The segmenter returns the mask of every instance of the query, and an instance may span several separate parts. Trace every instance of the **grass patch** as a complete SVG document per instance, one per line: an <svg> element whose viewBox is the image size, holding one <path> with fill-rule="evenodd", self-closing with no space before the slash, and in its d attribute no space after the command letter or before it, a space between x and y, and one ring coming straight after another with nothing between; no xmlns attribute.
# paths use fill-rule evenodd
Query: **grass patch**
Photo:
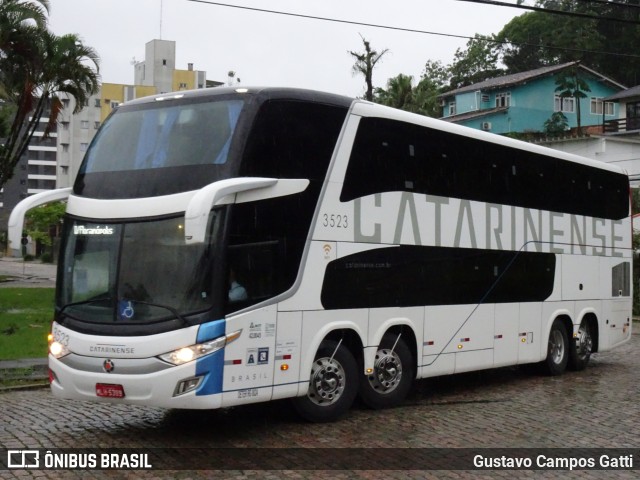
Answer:
<svg viewBox="0 0 640 480"><path fill-rule="evenodd" d="M45 358L47 354L47 339L54 311L54 300L55 288L1 288L0 293L0 360L9 360L25 358Z"/></svg>

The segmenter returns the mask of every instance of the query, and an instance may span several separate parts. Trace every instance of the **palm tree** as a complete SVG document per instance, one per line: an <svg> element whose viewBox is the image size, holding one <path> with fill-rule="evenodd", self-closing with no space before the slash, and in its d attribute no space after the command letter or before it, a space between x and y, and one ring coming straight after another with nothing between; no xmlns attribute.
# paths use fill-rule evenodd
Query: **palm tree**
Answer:
<svg viewBox="0 0 640 480"><path fill-rule="evenodd" d="M7 71L13 70L24 59L33 57L35 53L31 40L34 33L34 28L44 28L47 21L46 15L49 8L49 0L35 0L31 1L15 0L0 0L0 100L5 100L8 94L5 77Z"/></svg>
<svg viewBox="0 0 640 480"><path fill-rule="evenodd" d="M26 150L36 128L46 109L50 107L49 122L45 130L45 138L56 124L63 103L57 95L63 93L74 97L76 101L74 114L81 110L90 96L97 92L99 87L98 65L100 61L95 50L82 44L78 36L74 34L63 35L59 37L44 28L31 25L21 25L21 31L28 34L21 38L22 44L17 45L0 58L0 84L4 89L4 98L16 108L9 134L0 150L0 187L11 177L17 163Z"/></svg>
<svg viewBox="0 0 640 480"><path fill-rule="evenodd" d="M365 77L366 88L365 99L369 101L373 101L373 80L372 82L373 70L376 65L389 50L385 49L378 53L377 51L372 49L369 42L360 34L365 50L363 53L350 51L348 53L355 58L355 62L352 68L354 75L361 74Z"/></svg>
<svg viewBox="0 0 640 480"><path fill-rule="evenodd" d="M556 78L555 82L557 86L555 90L562 99L567 98L574 98L575 102L577 125L577 132L580 136L582 132L581 127L581 109L580 107L581 99L588 97L584 92L591 92L590 88L586 81L580 77L578 71L579 65L577 64L561 72Z"/></svg>
<svg viewBox="0 0 640 480"><path fill-rule="evenodd" d="M0 0L0 51L3 55L10 49L15 39L14 35L21 33L20 30L26 26L34 25L40 28L45 28L47 21L47 14L49 10L49 0Z"/></svg>
<svg viewBox="0 0 640 480"><path fill-rule="evenodd" d="M415 103L413 81L413 77L408 75L400 74L395 77L391 78L387 82L386 89L376 89L376 101L384 105L409 111L415 111Z"/></svg>

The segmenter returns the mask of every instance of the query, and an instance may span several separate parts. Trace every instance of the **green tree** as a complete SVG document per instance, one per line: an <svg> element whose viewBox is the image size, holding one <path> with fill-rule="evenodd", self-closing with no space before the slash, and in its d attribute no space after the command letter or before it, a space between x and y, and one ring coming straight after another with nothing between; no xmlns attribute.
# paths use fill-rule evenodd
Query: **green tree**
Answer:
<svg viewBox="0 0 640 480"><path fill-rule="evenodd" d="M62 106L59 94L63 93L74 97L76 101L76 112L80 111L89 97L98 91L98 56L94 49L82 44L78 36L73 34L57 36L41 25L42 18L27 17L12 13L17 9L16 4L27 6L48 5L47 2L20 2L16 0L0 0L0 25L2 29L10 27L15 30L10 34L0 34L3 39L0 44L0 99L14 109L12 121L0 152L0 188L12 175L17 163L26 150L37 125L45 112L49 109L49 121L45 133L45 138L55 125Z"/></svg>
<svg viewBox="0 0 640 480"><path fill-rule="evenodd" d="M51 228L60 225L66 209L66 202L54 202L49 204L38 206L28 211L25 217L25 229L27 234L33 239L40 242L45 245L52 246Z"/></svg>
<svg viewBox="0 0 640 480"><path fill-rule="evenodd" d="M558 135L564 133L568 128L568 120L562 112L558 111L553 113L549 119L544 122L544 133L548 135Z"/></svg>
<svg viewBox="0 0 640 480"><path fill-rule="evenodd" d="M562 99L569 98L575 99L575 106L578 136L582 133L581 128L581 100L588 97L585 92L591 92L590 88L586 81L580 77L579 71L579 67L576 65L562 71L561 73L556 76L555 84L557 85L555 90Z"/></svg>
<svg viewBox="0 0 640 480"><path fill-rule="evenodd" d="M364 76L366 88L364 98L369 101L373 101L374 97L373 78L373 71L376 65L388 51L388 48L378 52L372 48L369 41L368 41L361 35L364 48L364 52L358 52L350 51L348 52L355 60L352 71L354 75L362 74Z"/></svg>
<svg viewBox="0 0 640 480"><path fill-rule="evenodd" d="M413 77L408 75L400 74L398 76L391 78L387 81L386 89L381 88L375 89L375 96L374 100L378 103L392 107L409 111L415 111L415 105L414 90L413 81Z"/></svg>
<svg viewBox="0 0 640 480"><path fill-rule="evenodd" d="M420 82L416 87L416 102L420 107L420 113L432 117L437 118L442 117L442 108L438 96L448 90L451 76L449 66L445 66L441 61L435 61L427 60Z"/></svg>
<svg viewBox="0 0 640 480"><path fill-rule="evenodd" d="M546 9L589 15L594 18L586 18L542 12L529 12L514 18L494 37L497 42L501 42L498 48L501 62L505 65L507 73L515 73L549 65L553 65L573 61L580 61L606 76L627 85L637 85L640 81L640 58L637 54L637 46L640 42L640 29L637 24L617 21L621 19L636 22L640 21L640 0L621 0L614 2L588 2L581 0L538 0L535 5ZM622 57L613 53L627 56Z"/></svg>
<svg viewBox="0 0 640 480"><path fill-rule="evenodd" d="M460 49L456 50L452 64L449 66L450 82L451 89L456 89L502 75L504 74L504 70L498 67L498 51L493 37L476 34L473 38L468 41L464 50Z"/></svg>

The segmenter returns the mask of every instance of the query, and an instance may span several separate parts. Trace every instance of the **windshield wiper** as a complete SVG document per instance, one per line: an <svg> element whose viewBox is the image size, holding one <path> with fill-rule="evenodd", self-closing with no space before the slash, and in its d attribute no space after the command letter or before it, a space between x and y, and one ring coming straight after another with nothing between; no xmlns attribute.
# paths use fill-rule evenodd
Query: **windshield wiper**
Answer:
<svg viewBox="0 0 640 480"><path fill-rule="evenodd" d="M189 322L172 307L164 305L158 304L142 301L132 300L133 303L141 305L146 305L167 310L183 323L183 327L189 325Z"/></svg>
<svg viewBox="0 0 640 480"><path fill-rule="evenodd" d="M102 294L87 300L69 303L60 308L58 314L63 314L66 309L73 307L106 301L110 301L112 309L116 307L115 302L113 297L108 294ZM187 326L191 324L175 309L169 306L142 301L132 300L130 301L137 305L145 305L162 309L169 311L176 318L182 322L183 326Z"/></svg>
<svg viewBox="0 0 640 480"><path fill-rule="evenodd" d="M81 305L85 305L98 302L107 301L112 301L114 298L107 293L104 293L86 300L65 304L61 309L60 307L59 313L63 313L65 309Z"/></svg>

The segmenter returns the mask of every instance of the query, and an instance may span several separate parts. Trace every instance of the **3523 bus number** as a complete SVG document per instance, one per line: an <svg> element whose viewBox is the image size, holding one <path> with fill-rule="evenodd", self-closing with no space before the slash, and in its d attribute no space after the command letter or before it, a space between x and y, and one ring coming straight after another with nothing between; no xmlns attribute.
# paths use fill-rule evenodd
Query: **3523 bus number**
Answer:
<svg viewBox="0 0 640 480"><path fill-rule="evenodd" d="M348 228L349 224L348 216L340 214L330 214L324 213L322 219L322 224L324 227L335 228Z"/></svg>

